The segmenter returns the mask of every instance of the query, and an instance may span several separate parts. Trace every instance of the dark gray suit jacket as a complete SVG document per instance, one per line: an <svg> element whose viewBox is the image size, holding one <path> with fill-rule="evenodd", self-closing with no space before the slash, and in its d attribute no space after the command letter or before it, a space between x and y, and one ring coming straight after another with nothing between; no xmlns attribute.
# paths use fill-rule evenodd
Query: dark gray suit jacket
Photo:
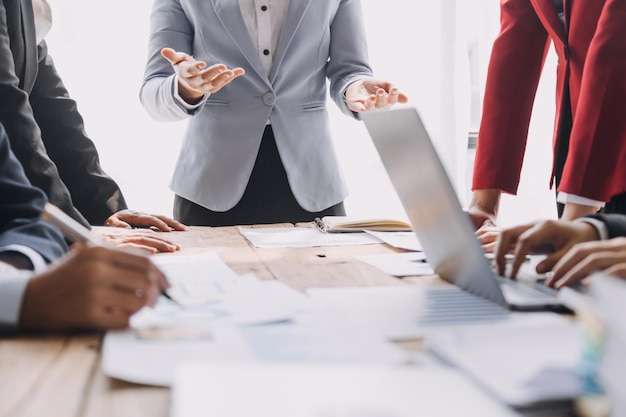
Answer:
<svg viewBox="0 0 626 417"><path fill-rule="evenodd" d="M76 102L71 99L58 74L44 42L36 46L34 19L31 0L0 0L0 120L8 133L13 151L22 164L30 182L44 191L51 202L85 225L101 225L111 214L127 207L119 187L101 168L95 146L85 133L83 120L77 109Z"/></svg>
<svg viewBox="0 0 626 417"><path fill-rule="evenodd" d="M603 222L606 226L608 231L608 238L622 237L626 235L626 215L622 214L595 214L597 215L585 216L587 217L596 219Z"/></svg>

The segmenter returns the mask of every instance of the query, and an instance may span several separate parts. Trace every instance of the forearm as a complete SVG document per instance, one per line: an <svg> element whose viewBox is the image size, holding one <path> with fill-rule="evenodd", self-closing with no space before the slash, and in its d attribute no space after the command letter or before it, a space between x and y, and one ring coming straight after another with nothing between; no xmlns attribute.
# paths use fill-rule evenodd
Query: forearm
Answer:
<svg viewBox="0 0 626 417"><path fill-rule="evenodd" d="M489 213L496 217L498 213L499 207L502 191L498 189L477 189L479 190L474 190L470 204L469 209L477 209L487 213Z"/></svg>

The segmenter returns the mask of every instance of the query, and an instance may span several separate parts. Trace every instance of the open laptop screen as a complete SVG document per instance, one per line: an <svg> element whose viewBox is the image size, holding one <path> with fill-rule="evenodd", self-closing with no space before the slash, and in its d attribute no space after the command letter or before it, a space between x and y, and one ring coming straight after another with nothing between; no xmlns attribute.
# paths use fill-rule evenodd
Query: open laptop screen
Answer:
<svg viewBox="0 0 626 417"><path fill-rule="evenodd" d="M438 275L472 293L491 300L503 306L507 304L481 247L474 234L474 228L467 214L463 211L451 182L423 123L415 108L399 108L397 109L365 112L361 116L377 150L414 230L417 235L429 262Z"/></svg>

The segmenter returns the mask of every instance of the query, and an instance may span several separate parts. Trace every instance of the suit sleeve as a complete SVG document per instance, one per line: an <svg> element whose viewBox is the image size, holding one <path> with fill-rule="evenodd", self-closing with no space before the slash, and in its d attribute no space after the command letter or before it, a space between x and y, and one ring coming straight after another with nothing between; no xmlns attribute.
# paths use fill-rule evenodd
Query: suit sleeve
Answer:
<svg viewBox="0 0 626 417"><path fill-rule="evenodd" d="M624 22L626 22L626 3L622 0L607 0L603 9L586 58L579 101L574 120L570 142L570 150L564 168L563 177L558 190L600 201L609 201L613 196L626 192L626 171L623 164L626 159L626 36L624 32Z"/></svg>
<svg viewBox="0 0 626 417"><path fill-rule="evenodd" d="M39 217L46 202L46 197L40 190L30 185L20 164L11 151L6 133L0 124L0 192L2 203L0 207L0 247L10 245L21 245L29 247L39 253L46 261L50 262L57 259L66 252L67 247L64 239L57 229L40 220Z"/></svg>
<svg viewBox="0 0 626 417"><path fill-rule="evenodd" d="M501 27L492 49L488 70L474 169L472 189L499 189L512 194L517 192L526 144L533 104L548 46L548 35L533 8L530 0L501 0Z"/></svg>
<svg viewBox="0 0 626 417"><path fill-rule="evenodd" d="M626 215L620 214L594 214L596 215L584 216L586 217L598 220L605 224L607 228L608 234L609 239L617 237L621 237L626 236Z"/></svg>
<svg viewBox="0 0 626 417"><path fill-rule="evenodd" d="M348 85L360 77L374 75L368 61L367 44L360 0L342 0L340 4L331 25L331 34L330 57L326 73L330 83L330 96L344 114L358 118L358 114L354 114L347 106L343 98L343 92Z"/></svg>
<svg viewBox="0 0 626 417"><path fill-rule="evenodd" d="M101 225L112 214L127 207L121 191L115 181L103 171L95 145L86 135L83 119L78 111L76 102L71 98L55 68L52 58L48 55L46 46L44 41L39 47L39 58L38 75L30 97L30 101L36 121L41 130L41 136L49 156L57 166L59 176L70 192L74 205L91 225Z"/></svg>
<svg viewBox="0 0 626 417"><path fill-rule="evenodd" d="M68 190L59 177L56 165L49 158L41 138L41 132L35 121L29 101L28 93L24 90L24 80L18 77L15 62L16 60L23 61L25 54L23 39L19 36L22 29L19 25L21 21L17 2L12 3L0 1L0 69L0 120L9 136L12 149L24 168L27 176L31 183L46 192L50 201L76 220L87 226L87 222L74 206ZM6 5L12 5L13 9L7 9Z"/></svg>

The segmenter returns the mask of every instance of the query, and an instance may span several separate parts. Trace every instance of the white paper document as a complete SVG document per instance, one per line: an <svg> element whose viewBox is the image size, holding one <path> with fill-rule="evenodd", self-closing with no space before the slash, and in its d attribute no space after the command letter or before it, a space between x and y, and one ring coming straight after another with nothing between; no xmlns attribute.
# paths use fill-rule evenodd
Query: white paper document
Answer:
<svg viewBox="0 0 626 417"><path fill-rule="evenodd" d="M186 361L233 362L253 363L258 362L299 363L369 363L392 364L406 363L410 357L407 352L396 345L367 335L328 326L319 326L314 323L283 323L271 325L238 327L216 327L207 335L179 339L168 337L158 340L142 340L135 331L108 331L104 339L102 367L105 375L135 383L160 386L171 386L177 368Z"/></svg>
<svg viewBox="0 0 626 417"><path fill-rule="evenodd" d="M171 417L241 417L246 416L265 417L455 417L472 415L484 417L514 417L513 413L491 398L460 373L449 368L435 367L413 367L362 365L258 364L225 364L187 363L181 367L177 375L172 392Z"/></svg>
<svg viewBox="0 0 626 417"><path fill-rule="evenodd" d="M366 230L366 233L370 234L384 243L397 248L413 251L422 251L422 247L415 233L413 232L383 232Z"/></svg>
<svg viewBox="0 0 626 417"><path fill-rule="evenodd" d="M572 399L582 394L582 385L577 372L582 358L583 339L579 326L567 319L552 313L525 313L522 319L509 323L458 326L436 329L430 332L425 342L425 347L454 366L464 371L500 400L512 406L525 407L541 402Z"/></svg>
<svg viewBox="0 0 626 417"><path fill-rule="evenodd" d="M352 245L375 244L381 243L378 239L364 232L350 233L323 233L314 228L305 227L283 228L248 228L240 227L238 231L254 246L260 248L285 247L311 247Z"/></svg>
<svg viewBox="0 0 626 417"><path fill-rule="evenodd" d="M395 253L357 256L356 258L377 268L390 275L398 277L426 275L433 275L434 271L430 265L426 262L425 254L422 252L409 252L405 253Z"/></svg>
<svg viewBox="0 0 626 417"><path fill-rule="evenodd" d="M401 340L422 338L430 328L461 323L507 321L514 316L510 311L496 304L473 295L455 286L449 285L423 287L408 284L394 286L372 287L311 288L306 290L311 298L315 307L325 315L327 321L336 326L342 325L347 328L358 329L388 340Z"/></svg>
<svg viewBox="0 0 626 417"><path fill-rule="evenodd" d="M626 386L623 379L626 374L626 322L624 318L626 314L626 280L602 274L596 274L591 278L589 288L591 299L590 311L586 312L584 323L586 338L585 353L588 367L592 367L596 362L599 375L599 382L603 391L608 395L612 408L612 416L626 416Z"/></svg>
<svg viewBox="0 0 626 417"><path fill-rule="evenodd" d="M171 286L168 293L178 301L184 304L195 304L220 300L224 294L224 289L232 284L237 278L237 274L229 267L213 252L195 254L174 254L156 255L150 258L163 272Z"/></svg>
<svg viewBox="0 0 626 417"><path fill-rule="evenodd" d="M131 317L131 327L144 336L152 329L171 329L200 330L217 326L234 325L253 325L278 322L291 319L295 314L308 308L310 301L304 294L277 281L261 281L253 276L236 277L231 283L222 285L214 297L208 301L191 303L181 306L166 299L162 299L153 307L145 307ZM155 336L160 333L149 332Z"/></svg>

